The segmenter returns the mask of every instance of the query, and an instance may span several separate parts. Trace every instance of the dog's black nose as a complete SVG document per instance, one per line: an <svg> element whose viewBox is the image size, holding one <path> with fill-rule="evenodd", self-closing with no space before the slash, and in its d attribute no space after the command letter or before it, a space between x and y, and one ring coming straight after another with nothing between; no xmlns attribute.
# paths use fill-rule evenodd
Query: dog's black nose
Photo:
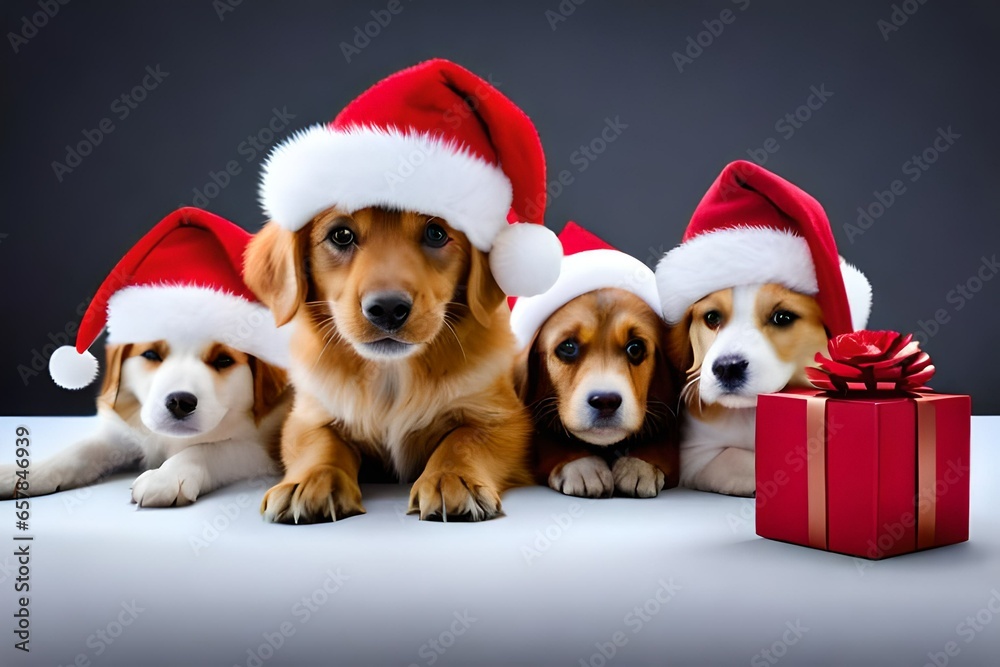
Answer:
<svg viewBox="0 0 1000 667"><path fill-rule="evenodd" d="M382 292L365 296L362 302L362 308L366 317L373 325L386 332L394 332L403 326L409 317L412 306L412 301L407 294L395 292Z"/></svg>
<svg viewBox="0 0 1000 667"><path fill-rule="evenodd" d="M168 395L166 399L166 407L175 418L182 419L194 412L197 406L197 397L189 392L175 392Z"/></svg>
<svg viewBox="0 0 1000 667"><path fill-rule="evenodd" d="M598 412L598 417L605 418L612 416L622 404L622 396L614 392L602 392L591 394L588 398L588 404Z"/></svg>
<svg viewBox="0 0 1000 667"><path fill-rule="evenodd" d="M746 370L750 362L740 357L724 357L716 361L712 367L712 371L723 387L727 389L734 389L745 383L746 379Z"/></svg>

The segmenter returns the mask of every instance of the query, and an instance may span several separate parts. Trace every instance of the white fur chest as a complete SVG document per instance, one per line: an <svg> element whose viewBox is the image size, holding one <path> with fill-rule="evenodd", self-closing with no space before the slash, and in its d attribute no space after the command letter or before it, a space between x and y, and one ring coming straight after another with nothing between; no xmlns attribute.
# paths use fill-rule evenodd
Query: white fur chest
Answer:
<svg viewBox="0 0 1000 667"><path fill-rule="evenodd" d="M753 451L755 439L755 408L742 408L740 409L726 409L715 419L708 421L701 421L689 413L685 417L682 448L697 448L704 447L714 449L722 447L734 447Z"/></svg>

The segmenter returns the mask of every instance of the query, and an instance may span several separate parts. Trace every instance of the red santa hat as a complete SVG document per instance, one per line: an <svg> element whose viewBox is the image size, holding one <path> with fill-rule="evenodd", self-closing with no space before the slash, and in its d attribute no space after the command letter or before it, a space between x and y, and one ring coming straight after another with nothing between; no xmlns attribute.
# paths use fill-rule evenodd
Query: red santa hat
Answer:
<svg viewBox="0 0 1000 667"><path fill-rule="evenodd" d="M526 114L488 82L448 60L436 59L405 69L375 84L343 109L332 122L302 130L272 150L264 166L260 187L260 200L268 218L294 232L334 205L350 212L373 205L436 215L467 235L473 246L489 254L492 273L505 294L523 296L541 293L555 282L561 254L556 237L543 224L546 194L544 154L535 128Z"/></svg>
<svg viewBox="0 0 1000 667"><path fill-rule="evenodd" d="M691 305L714 291L742 285L777 283L795 291L815 297L821 308L828 333L832 336L864 328L870 312L872 289L865 275L839 256L828 218L821 205L811 196L793 184L753 163L738 161L727 165L709 189L696 209L679 246L668 252L657 265L656 273L665 319L672 324L679 322Z"/></svg>
<svg viewBox="0 0 1000 667"><path fill-rule="evenodd" d="M550 289L539 295L516 299L511 310L510 323L521 349L531 344L537 332L551 315L568 302L589 292L604 288L618 288L633 293L647 303L657 315L661 316L661 306L653 271L637 259L616 249L595 235L572 222L568 222L558 237L563 249L564 255L558 279Z"/></svg>
<svg viewBox="0 0 1000 667"><path fill-rule="evenodd" d="M249 233L227 220L197 208L182 208L170 214L155 226L131 248L102 283L81 321L75 346L62 346L54 352L49 361L50 374L57 384L67 389L80 389L90 384L97 376L98 362L88 350L106 326L108 331L107 342L113 344L161 340L211 340L223 343L278 366L287 366L289 354L289 327L276 328L268 309L258 301L242 280L243 256L251 237Z"/></svg>

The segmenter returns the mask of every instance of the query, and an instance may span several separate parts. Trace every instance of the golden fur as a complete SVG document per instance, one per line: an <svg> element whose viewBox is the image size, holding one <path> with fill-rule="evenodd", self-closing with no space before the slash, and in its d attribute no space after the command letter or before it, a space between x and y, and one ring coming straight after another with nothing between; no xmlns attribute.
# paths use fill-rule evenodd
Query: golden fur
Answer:
<svg viewBox="0 0 1000 667"><path fill-rule="evenodd" d="M526 460L531 421L515 394L512 379L514 343L504 296L490 273L487 255L472 247L464 235L439 218L369 207L349 215L335 209L322 213L296 233L269 222L251 243L246 256L246 282L273 311L278 325L294 321L292 378L298 394L282 435L282 457L286 470L284 479L266 493L261 510L272 521L305 522L333 520L364 512L357 478L363 456L373 458L404 480L416 479L410 493L410 510L425 518L490 518L500 512L500 494L508 488L530 482ZM387 335L366 319L361 304L366 295L389 290L412 297L411 316L391 338L410 345L408 356L383 360L358 352ZM450 240L441 248L422 243L428 225L442 226ZM344 248L334 243L330 232L350 228L356 242Z"/></svg>

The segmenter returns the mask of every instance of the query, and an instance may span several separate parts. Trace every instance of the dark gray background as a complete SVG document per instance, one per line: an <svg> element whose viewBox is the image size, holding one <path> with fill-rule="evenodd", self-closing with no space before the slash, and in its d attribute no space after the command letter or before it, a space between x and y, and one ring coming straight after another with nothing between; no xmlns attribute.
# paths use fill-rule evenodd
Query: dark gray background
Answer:
<svg viewBox="0 0 1000 667"><path fill-rule="evenodd" d="M545 10L558 11L559 3L402 1L402 9L348 64L340 46L388 3L273 3L245 0L220 18L215 2L199 2L69 3L14 53L8 33L22 31L22 18L40 10L35 2L3 2L2 220L0 229L0 278L4 287L0 393L5 414L85 414L93 411L94 389L71 393L55 388L44 371L23 381L18 371L67 328L115 262L153 224L180 204L187 204L232 159L242 168L206 207L254 231L264 221L255 200L259 155L239 149L247 137L266 127L276 107L296 115L283 133L329 118L363 89L391 72L432 56L446 56L493 80L534 118L545 146L551 178L568 169L574 181L552 200L546 221L554 230L573 218L650 264L677 242L696 203L723 165L774 138L780 148L765 164L818 197L831 216L842 254L867 272L876 291L870 327L914 331L939 314L944 321L925 344L939 368L935 389L972 394L977 414L1000 413L1000 397L995 390L999 280L986 281L970 300L950 292L976 276L984 259L1000 252L996 217L999 12L988 2L902 2L917 11L885 40L877 24L893 14L892 2L841 3L733 2L612 3L589 0L552 29ZM60 183L51 166L107 116L116 128ZM898 178L907 188L865 234L850 242L843 228ZM736 18L680 73L672 58L727 7ZM932 144L939 128L950 128L961 137L914 183L903 164ZM111 105L156 65L169 74L124 120ZM812 85L834 93L790 138L776 123L807 101ZM608 117L628 126L584 172L575 150L598 137Z"/></svg>

